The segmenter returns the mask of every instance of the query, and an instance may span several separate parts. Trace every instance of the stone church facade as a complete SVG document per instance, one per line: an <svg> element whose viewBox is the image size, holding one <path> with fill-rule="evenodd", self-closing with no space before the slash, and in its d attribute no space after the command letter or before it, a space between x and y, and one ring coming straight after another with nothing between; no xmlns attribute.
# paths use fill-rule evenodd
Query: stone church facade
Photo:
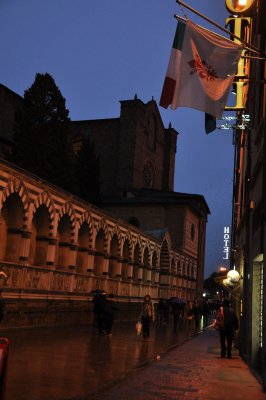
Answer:
<svg viewBox="0 0 266 400"><path fill-rule="evenodd" d="M206 228L207 217L209 210L203 196L199 195L174 192L174 174L176 149L178 132L170 126L165 128L162 121L156 101L152 99L146 104L136 97L131 100L121 101L121 110L119 118L73 122L74 145L77 149L81 147L84 136L89 137L94 146L96 155L99 159L101 173L100 178L104 209L116 216L146 232L157 234L166 231L171 235L172 245L179 251L192 257L197 265L197 298L201 296L203 289Z"/></svg>
<svg viewBox="0 0 266 400"><path fill-rule="evenodd" d="M3 324L7 326L43 325L88 322L91 290L100 289L114 293L123 313L128 317L147 292L155 302L160 297L168 298L177 296L189 301L201 296L202 291L206 224L209 211L204 197L173 192L174 166L177 133L173 128L164 129L157 106L154 100L146 104L137 99L130 101L121 102L121 117L117 119L73 122L74 148L81 145L83 136L89 133L94 139L95 148L100 156L102 168L104 209L99 209L63 190L1 159L0 164L0 269L7 274L8 280L0 280L7 305L7 311ZM1 145L12 144L11 125L0 124ZM0 96L11 112L19 97L8 89L8 101L5 96Z"/></svg>
<svg viewBox="0 0 266 400"><path fill-rule="evenodd" d="M73 121L74 145L78 149L82 144L83 135L89 136L95 147L96 155L100 158L101 166L101 180L102 184L101 191L104 196L117 195L124 196L133 189L147 188L162 191L173 191L174 179L174 171L176 147L177 133L171 126L167 129L164 128L156 102L152 100L145 105L140 99L136 98L132 100L121 101L121 112L119 118L83 121Z"/></svg>

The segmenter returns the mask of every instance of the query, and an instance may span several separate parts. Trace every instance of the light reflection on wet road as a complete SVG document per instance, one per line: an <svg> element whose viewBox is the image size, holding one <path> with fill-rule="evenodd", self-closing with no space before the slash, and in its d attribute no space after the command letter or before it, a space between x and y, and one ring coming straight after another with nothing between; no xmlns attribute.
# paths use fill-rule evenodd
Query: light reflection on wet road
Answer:
<svg viewBox="0 0 266 400"><path fill-rule="evenodd" d="M137 336L134 322L119 322L114 325L112 337L99 337L94 327L70 327L29 329L1 331L0 335L11 340L9 353L6 400L52 400L89 399L96 393L107 387L141 364L152 359L161 354L174 345L183 343L187 338L193 334L192 329L180 327L174 332L172 324L160 327L154 324L151 331L151 342L147 343L143 342L141 336Z"/></svg>

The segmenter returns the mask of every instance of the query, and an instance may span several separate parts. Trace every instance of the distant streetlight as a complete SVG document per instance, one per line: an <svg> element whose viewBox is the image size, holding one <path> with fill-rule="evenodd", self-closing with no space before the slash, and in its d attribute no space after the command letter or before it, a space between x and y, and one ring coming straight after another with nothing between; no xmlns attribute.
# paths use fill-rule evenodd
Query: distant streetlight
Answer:
<svg viewBox="0 0 266 400"><path fill-rule="evenodd" d="M221 266L220 268L219 266L219 271L222 272L228 271L227 270L227 268L223 266Z"/></svg>

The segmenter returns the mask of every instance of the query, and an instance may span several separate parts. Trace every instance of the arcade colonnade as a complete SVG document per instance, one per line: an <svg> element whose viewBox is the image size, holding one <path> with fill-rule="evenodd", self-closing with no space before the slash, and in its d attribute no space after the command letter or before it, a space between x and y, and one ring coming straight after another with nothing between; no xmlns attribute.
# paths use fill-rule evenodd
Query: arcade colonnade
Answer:
<svg viewBox="0 0 266 400"><path fill-rule="evenodd" d="M168 233L160 240L106 214L102 211L62 190L41 180L6 162L0 162L0 258L1 268L7 273L8 278L3 291L4 297L12 299L38 299L45 298L65 300L88 300L90 291L99 288L115 294L120 301L138 301L148 292L155 301L160 297L180 296L184 299L194 299L196 292L197 268L196 260L174 250L171 246L171 239Z"/></svg>

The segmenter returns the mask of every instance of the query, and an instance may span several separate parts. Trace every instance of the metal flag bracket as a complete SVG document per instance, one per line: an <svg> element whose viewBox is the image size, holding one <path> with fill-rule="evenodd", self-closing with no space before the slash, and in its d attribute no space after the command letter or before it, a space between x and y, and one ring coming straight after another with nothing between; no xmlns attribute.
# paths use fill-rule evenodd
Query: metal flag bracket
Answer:
<svg viewBox="0 0 266 400"><path fill-rule="evenodd" d="M181 0L176 0L176 1L179 5L184 7L186 8L195 14L199 16L208 22L224 32L235 38L241 43L242 43L243 47L251 52L255 53L261 56L258 59L266 61L266 54L262 51L256 47L247 42L227 29L223 27L214 21L185 3ZM184 21L186 21L187 20L183 18L176 15L175 14L175 18L180 19Z"/></svg>

